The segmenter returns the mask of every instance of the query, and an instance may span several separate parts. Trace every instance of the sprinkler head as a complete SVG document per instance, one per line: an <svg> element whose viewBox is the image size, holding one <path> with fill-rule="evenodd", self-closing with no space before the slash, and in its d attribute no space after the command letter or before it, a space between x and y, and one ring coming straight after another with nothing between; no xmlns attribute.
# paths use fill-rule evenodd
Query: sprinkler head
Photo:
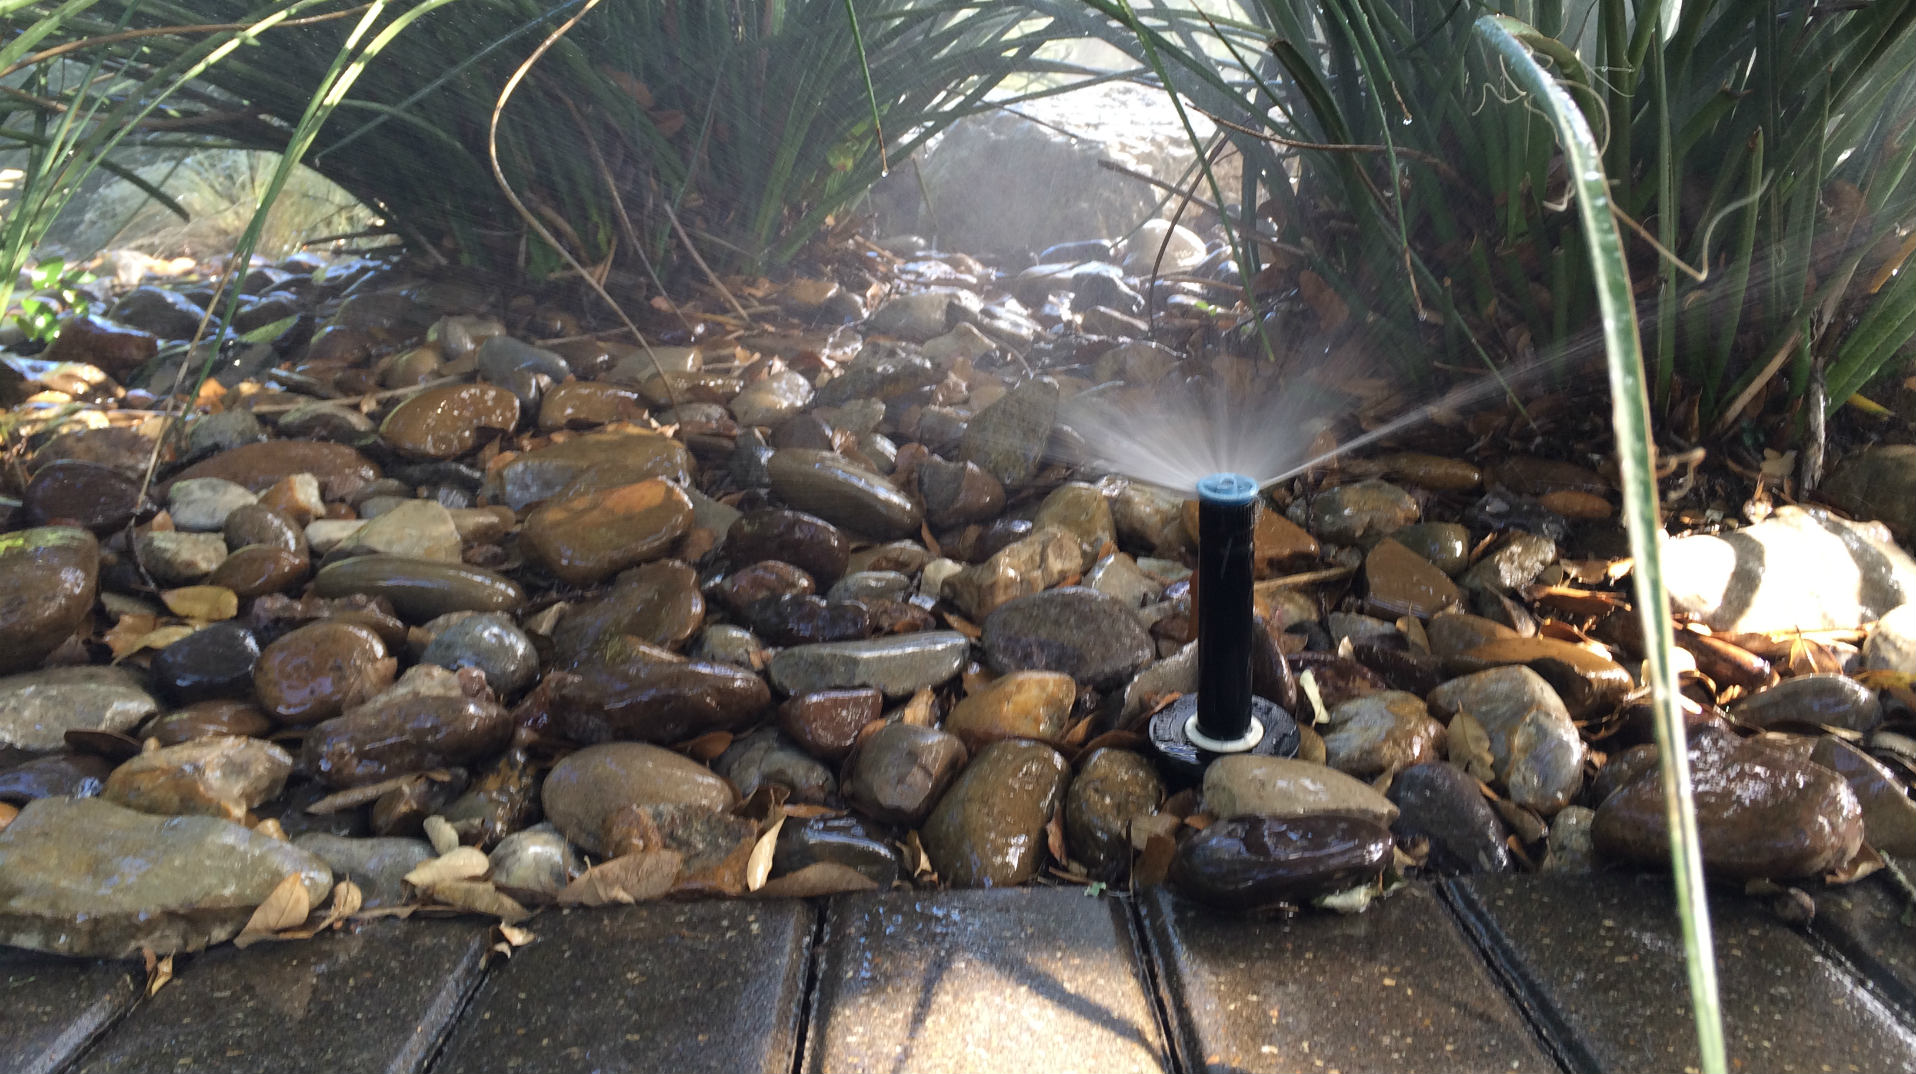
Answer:
<svg viewBox="0 0 1916 1074"><path fill-rule="evenodd" d="M1176 774L1195 780L1214 757L1235 752L1291 757L1297 751L1301 736L1293 719L1276 704L1253 694L1251 680L1253 628L1253 538L1259 498L1256 482L1242 475L1221 472L1198 481L1199 539L1197 585L1199 689L1195 695L1183 697L1152 719L1149 734L1166 767Z"/></svg>

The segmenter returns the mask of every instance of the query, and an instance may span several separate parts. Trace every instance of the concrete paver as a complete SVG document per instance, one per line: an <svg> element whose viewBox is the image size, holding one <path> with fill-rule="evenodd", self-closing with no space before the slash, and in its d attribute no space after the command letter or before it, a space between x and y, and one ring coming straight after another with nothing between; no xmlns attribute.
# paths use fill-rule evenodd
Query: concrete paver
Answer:
<svg viewBox="0 0 1916 1074"><path fill-rule="evenodd" d="M72 1059L91 1039L131 1007L138 997L142 979L136 964L129 962L87 962L23 951L0 949L0 1069L15 1074L51 1074Z"/></svg>
<svg viewBox="0 0 1916 1074"><path fill-rule="evenodd" d="M282 1074L355 1072L405 1074L420 1070L453 1021L480 972L487 930L482 924L466 921L381 921L353 933L335 933L296 943L258 945L242 950L228 946L179 960L175 979L138 1006L81 1058L81 1074L190 1070L198 1074Z"/></svg>
<svg viewBox="0 0 1916 1074"><path fill-rule="evenodd" d="M1452 880L1449 889L1495 950L1572 1068L1599 1071L1684 1070L1697 1066L1697 1051L1670 880L1658 875L1532 876ZM1916 1037L1878 997L1753 901L1733 896L1710 900L1725 1028L1732 1069L1760 1071L1916 1070Z"/></svg>
<svg viewBox="0 0 1916 1074"><path fill-rule="evenodd" d="M1208 1072L1355 1071L1555 1070L1555 1066L1431 889L1413 885L1353 916L1313 913L1288 918L1223 914L1159 890L1143 901L1144 918L1187 1070Z"/></svg>
<svg viewBox="0 0 1916 1074"><path fill-rule="evenodd" d="M447 1074L582 1074L790 1072L796 1047L813 912L798 901L710 901L543 914L527 924L537 938L489 974L433 1070Z"/></svg>
<svg viewBox="0 0 1916 1074"><path fill-rule="evenodd" d="M1817 913L1811 924L1812 932L1872 979L1873 983L1908 1013L1916 1015L1916 923L1907 919L1909 902L1899 897L1887 879L1875 877L1850 885L1825 889L1816 892Z"/></svg>
<svg viewBox="0 0 1916 1074"><path fill-rule="evenodd" d="M998 1071L1158 1072L1172 1070L1123 902L1063 889L951 891L934 895L904 892L840 896L831 901L823 934L803 1071L833 1074Z"/></svg>

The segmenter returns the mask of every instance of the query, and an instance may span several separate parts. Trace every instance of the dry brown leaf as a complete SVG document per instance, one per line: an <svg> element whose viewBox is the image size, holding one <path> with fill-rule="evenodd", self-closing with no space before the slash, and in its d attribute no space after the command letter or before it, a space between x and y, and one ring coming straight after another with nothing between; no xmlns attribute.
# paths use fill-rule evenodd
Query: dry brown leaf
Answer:
<svg viewBox="0 0 1916 1074"><path fill-rule="evenodd" d="M536 939L536 935L529 930L515 925L502 922L494 928L503 942L513 948L526 946Z"/></svg>
<svg viewBox="0 0 1916 1074"><path fill-rule="evenodd" d="M8 803L0 803L0 831L4 831L18 815L19 811L18 807Z"/></svg>
<svg viewBox="0 0 1916 1074"><path fill-rule="evenodd" d="M447 906L464 911L498 917L505 924L516 924L530 917L530 912L515 900L501 892L489 882L474 880L447 880L430 886L427 891L434 900Z"/></svg>
<svg viewBox="0 0 1916 1074"><path fill-rule="evenodd" d="M1162 885L1167 878L1176 852L1176 842L1170 835L1152 834L1147 840L1132 869L1131 882L1133 890Z"/></svg>
<svg viewBox="0 0 1916 1074"><path fill-rule="evenodd" d="M423 863L404 876L404 881L419 889L435 888L449 882L471 880L485 875L489 867L486 854L474 847L461 846L446 854Z"/></svg>
<svg viewBox="0 0 1916 1074"><path fill-rule="evenodd" d="M1494 758L1488 734L1479 722L1466 712L1459 712L1452 719L1448 728L1447 760L1459 766L1476 779L1488 783L1495 780Z"/></svg>
<svg viewBox="0 0 1916 1074"><path fill-rule="evenodd" d="M158 616L146 613L127 613L120 616L113 627L104 632L101 639L108 647L115 662L135 653L144 647L144 638L158 627Z"/></svg>
<svg viewBox="0 0 1916 1074"><path fill-rule="evenodd" d="M252 826L253 833L284 842L290 841L280 821L276 818L266 818L260 820ZM158 740L149 738L148 743L154 743Z"/></svg>
<svg viewBox="0 0 1916 1074"><path fill-rule="evenodd" d="M945 618L949 627L970 639L977 640L982 636L981 628L954 612L947 610L941 610L940 614Z"/></svg>
<svg viewBox="0 0 1916 1074"><path fill-rule="evenodd" d="M1859 881L1883 869L1886 863L1880 853L1867 844L1862 844L1855 856L1849 862L1822 877L1825 883L1833 885L1845 885Z"/></svg>
<svg viewBox="0 0 1916 1074"><path fill-rule="evenodd" d="M414 773L340 791L317 800L306 807L306 813L313 815L325 815L356 807L376 800L393 791L403 789L422 779L437 782L447 782L452 776L442 768L421 773Z"/></svg>
<svg viewBox="0 0 1916 1074"><path fill-rule="evenodd" d="M143 649L162 650L180 640L196 632L198 627L185 624L176 624L157 628L137 640L138 648Z"/></svg>
<svg viewBox="0 0 1916 1074"><path fill-rule="evenodd" d="M142 948L141 952L144 960L146 979L144 992L148 997L152 997L173 978L173 955L159 957L150 949Z"/></svg>
<svg viewBox="0 0 1916 1074"><path fill-rule="evenodd" d="M161 593L162 600L173 614L192 620L206 622L232 619L238 613L238 598L233 590L221 586L197 585L168 590Z"/></svg>
<svg viewBox="0 0 1916 1074"><path fill-rule="evenodd" d="M769 878L778 835L782 828L785 817L782 811L759 837L748 859L746 867L746 890L757 891L765 885Z"/></svg>
<svg viewBox="0 0 1916 1074"><path fill-rule="evenodd" d="M911 872L915 881L922 883L934 883L937 875L931 864L916 830L908 830L903 838L896 843L904 853L907 867Z"/></svg>
<svg viewBox="0 0 1916 1074"><path fill-rule="evenodd" d="M1054 811L1045 828L1048 849L1054 862L1064 863L1068 861L1068 853L1063 824L1063 812L1061 808Z"/></svg>
<svg viewBox="0 0 1916 1074"><path fill-rule="evenodd" d="M673 748L696 760L708 764L722 754L732 743L734 736L728 731L713 731L679 744Z"/></svg>
<svg viewBox="0 0 1916 1074"><path fill-rule="evenodd" d="M243 948L284 931L298 928L304 924L311 911L311 905L300 874L292 873L286 876L256 909L234 941L236 947Z"/></svg>
<svg viewBox="0 0 1916 1074"><path fill-rule="evenodd" d="M613 859L591 868L560 891L555 900L560 906L586 906L625 905L656 898L670 890L681 869L683 857L677 851L658 850L640 852Z"/></svg>
<svg viewBox="0 0 1916 1074"><path fill-rule="evenodd" d="M442 816L436 814L426 817L423 823L423 830L435 853L442 856L450 853L460 847L460 841L457 833L449 822Z"/></svg>
<svg viewBox="0 0 1916 1074"><path fill-rule="evenodd" d="M767 882L755 891L755 896L767 898L808 898L878 889L878 883L851 867L836 863L819 862Z"/></svg>

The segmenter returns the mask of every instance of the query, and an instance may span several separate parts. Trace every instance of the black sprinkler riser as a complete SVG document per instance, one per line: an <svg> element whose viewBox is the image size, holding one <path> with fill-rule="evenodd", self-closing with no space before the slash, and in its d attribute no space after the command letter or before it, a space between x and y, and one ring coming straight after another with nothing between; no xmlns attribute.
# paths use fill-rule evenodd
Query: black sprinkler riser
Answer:
<svg viewBox="0 0 1916 1074"><path fill-rule="evenodd" d="M1252 681L1254 626L1254 537L1259 498L1255 483L1239 474L1217 474L1198 482L1199 553L1195 595L1198 617L1198 692L1180 698L1151 719L1149 733L1166 773L1183 782L1199 782L1208 763L1219 756L1237 753L1290 757L1298 751L1301 736L1295 723L1277 704L1253 694Z"/></svg>

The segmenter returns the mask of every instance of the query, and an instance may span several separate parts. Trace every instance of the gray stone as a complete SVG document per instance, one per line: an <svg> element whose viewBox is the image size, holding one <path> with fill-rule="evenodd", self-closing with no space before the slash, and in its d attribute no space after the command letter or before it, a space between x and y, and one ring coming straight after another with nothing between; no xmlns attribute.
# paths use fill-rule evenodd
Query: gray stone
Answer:
<svg viewBox="0 0 1916 1074"><path fill-rule="evenodd" d="M859 400L887 400L939 383L941 373L912 346L885 341L874 341L865 345L841 374L818 389L812 401L820 407L844 406Z"/></svg>
<svg viewBox="0 0 1916 1074"><path fill-rule="evenodd" d="M1128 607L1137 608L1156 601L1166 588L1164 583L1141 570L1135 560L1127 554L1118 552L1098 560L1084 578L1084 584L1117 600Z"/></svg>
<svg viewBox="0 0 1916 1074"><path fill-rule="evenodd" d="M1092 588L1064 587L1015 598L995 608L983 622L981 643L988 661L997 671L1038 670L1059 671L1095 688L1110 689L1120 685L1151 659L1154 649L1149 635L1135 613L1117 600Z"/></svg>
<svg viewBox="0 0 1916 1074"><path fill-rule="evenodd" d="M1514 590L1531 583L1542 570L1557 558L1557 546L1548 538L1520 530L1513 530L1488 553L1469 568L1460 579L1460 585L1467 589L1498 591Z"/></svg>
<svg viewBox="0 0 1916 1074"><path fill-rule="evenodd" d="M715 624L706 627L701 633L691 655L694 660L723 663L744 667L756 667L762 659L764 644L746 628L728 624Z"/></svg>
<svg viewBox="0 0 1916 1074"><path fill-rule="evenodd" d="M738 424L750 426L773 426L799 412L813 397L812 383L802 374L788 368L751 383L731 401L731 411Z"/></svg>
<svg viewBox="0 0 1916 1074"><path fill-rule="evenodd" d="M894 698L908 696L920 689L944 683L963 668L969 649L969 639L954 631L929 631L868 640L801 645L780 651L771 661L769 671L773 685L790 696L824 690L871 686Z"/></svg>
<svg viewBox="0 0 1916 1074"><path fill-rule="evenodd" d="M1357 814L1387 826L1398 817L1398 807L1369 785L1326 766L1301 760L1239 754L1222 757L1211 763L1203 777L1203 800L1207 809L1221 818L1253 814L1280 818L1337 812Z"/></svg>
<svg viewBox="0 0 1916 1074"><path fill-rule="evenodd" d="M167 1069L224 1074L256 1074L263 1071L357 1071L402 1074L422 1069L461 1012L462 1004L480 978L488 940L486 927L476 921L376 921L357 929L332 932L305 942L209 951L123 1021L86 1055L76 1074L153 1070L160 1055Z"/></svg>
<svg viewBox="0 0 1916 1074"><path fill-rule="evenodd" d="M1834 469L1820 490L1832 504L1860 519L1879 519L1901 538L1907 539L1916 534L1916 444L1872 445Z"/></svg>
<svg viewBox="0 0 1916 1074"><path fill-rule="evenodd" d="M136 545L140 561L156 582L163 586L191 585L202 581L227 558L228 551L224 537L219 532L155 531L140 535Z"/></svg>
<svg viewBox="0 0 1916 1074"><path fill-rule="evenodd" d="M1099 748L1082 761L1066 793L1064 820L1069 854L1097 876L1120 876L1128 869L1133 849L1130 832L1132 820L1156 813L1166 791L1151 762L1139 753L1113 748Z"/></svg>
<svg viewBox="0 0 1916 1074"><path fill-rule="evenodd" d="M884 539L915 535L922 523L922 512L912 500L885 478L833 452L792 448L775 451L767 462L767 474L774 493L794 507L856 532Z"/></svg>
<svg viewBox="0 0 1916 1074"><path fill-rule="evenodd" d="M451 512L440 503L430 500L404 500L391 509L366 522L331 550L329 557L335 560L351 556L382 554L455 562L460 562L462 543Z"/></svg>
<svg viewBox="0 0 1916 1074"><path fill-rule="evenodd" d="M232 512L240 507L257 502L257 495L239 483L216 477L182 479L173 483L167 494L168 513L176 529L192 532L219 532Z"/></svg>
<svg viewBox="0 0 1916 1074"><path fill-rule="evenodd" d="M1573 878L1524 876L1469 878L1450 882L1454 897L1538 1009L1537 1022L1573 1070L1676 1070L1698 1067L1695 1027L1689 1006L1681 942L1668 875L1625 876L1599 875ZM1875 996L1759 906L1741 899L1711 899L1724 1027L1733 1070L1902 1070L1916 1065L1916 1039Z"/></svg>
<svg viewBox="0 0 1916 1074"><path fill-rule="evenodd" d="M1365 480L1332 488L1307 501L1299 500L1291 510L1292 520L1304 526L1320 539L1340 544L1367 545L1418 520L1419 510L1416 500L1400 487L1378 480Z"/></svg>
<svg viewBox="0 0 1916 1074"><path fill-rule="evenodd" d="M1555 1070L1555 1063L1536 1044L1526 1024L1429 888L1413 887L1374 903L1365 914L1250 918L1222 914L1156 889L1142 900L1146 932L1158 963L1168 1012L1187 1069L1215 1074L1271 1074L1303 1070Z"/></svg>
<svg viewBox="0 0 1916 1074"><path fill-rule="evenodd" d="M1916 603L1905 603L1886 612L1871 630L1862 647L1864 668L1895 671L1907 674L1916 673Z"/></svg>
<svg viewBox="0 0 1916 1074"><path fill-rule="evenodd" d="M946 332L949 324L950 295L939 292L922 292L896 296L881 304L871 315L866 324L867 331L877 334L894 336L916 343L924 343Z"/></svg>
<svg viewBox="0 0 1916 1074"><path fill-rule="evenodd" d="M1846 521L1819 510L1784 505L1759 524L1721 536L1691 535L1668 542L1663 555L1673 609L1692 615L1716 632L1757 632L1854 628L1916 598L1916 562L1892 542L1881 525Z"/></svg>
<svg viewBox="0 0 1916 1074"><path fill-rule="evenodd" d="M1485 800L1475 779L1453 764L1436 762L1410 767L1395 775L1387 796L1402 811L1392 830L1405 842L1419 837L1429 840L1429 865L1444 873L1507 872L1511 866L1503 824Z"/></svg>
<svg viewBox="0 0 1916 1074"><path fill-rule="evenodd" d="M568 841L548 822L504 837L489 855L489 878L495 886L522 901L549 901L585 869L584 861Z"/></svg>
<svg viewBox="0 0 1916 1074"><path fill-rule="evenodd" d="M1559 695L1542 676L1524 666L1511 665L1467 675L1443 684L1426 698L1432 709L1447 719L1466 712L1487 732L1497 773L1509 789L1512 801L1547 815L1563 808L1581 785L1584 745Z"/></svg>
<svg viewBox="0 0 1916 1074"><path fill-rule="evenodd" d="M410 901L401 881L406 874L436 856L432 846L422 839L397 837L349 838L318 831L303 833L294 839L294 845L323 859L339 880L350 880L360 889L366 906L372 907L400 905Z"/></svg>
<svg viewBox="0 0 1916 1074"><path fill-rule="evenodd" d="M445 1071L569 1074L585 1071L785 1072L793 1069L813 915L803 901L771 902L718 901L648 905L541 917L534 928L540 938L500 964L477 992L436 1066Z"/></svg>
<svg viewBox="0 0 1916 1074"><path fill-rule="evenodd" d="M196 950L232 937L287 874L299 874L311 904L321 904L331 887L332 874L320 858L227 821L206 817L155 817L96 799L45 798L30 802L0 835L0 943L78 956L129 958L146 948L161 954Z"/></svg>
<svg viewBox="0 0 1916 1074"><path fill-rule="evenodd" d="M1035 474L1056 420L1060 395L1057 383L1047 377L1023 381L978 414L968 424L960 445L960 459L976 464L1006 487L1021 485Z"/></svg>
<svg viewBox="0 0 1916 1074"><path fill-rule="evenodd" d="M762 786L775 785L784 787L795 802L820 803L837 791L837 782L830 769L813 758L774 728L762 728L737 738L713 763L713 771L731 782L742 797L748 797Z"/></svg>
<svg viewBox="0 0 1916 1074"><path fill-rule="evenodd" d="M266 434L258 419L249 409L235 408L200 417L188 426L186 456L198 457L266 439Z"/></svg>
<svg viewBox="0 0 1916 1074"><path fill-rule="evenodd" d="M912 580L898 571L882 570L853 572L842 577L832 584L826 594L827 599L833 601L883 599L905 601L912 595Z"/></svg>
<svg viewBox="0 0 1916 1074"><path fill-rule="evenodd" d="M873 1074L903 1070L1169 1072L1172 1068L1122 902L1084 897L1077 888L1025 891L956 891L934 895L874 893L837 897L831 902L819 951L818 985L801 1071Z"/></svg>
<svg viewBox="0 0 1916 1074"><path fill-rule="evenodd" d="M138 677L125 668L81 666L46 669L0 678L0 744L36 753L62 749L67 730L128 731L160 710L160 703L147 693Z"/></svg>
<svg viewBox="0 0 1916 1074"><path fill-rule="evenodd" d="M477 667L484 673L488 686L502 698L509 698L531 684L539 670L539 657L529 637L506 614L454 612L431 621L424 628L431 637L420 657L421 662L455 670L466 667Z"/></svg>

